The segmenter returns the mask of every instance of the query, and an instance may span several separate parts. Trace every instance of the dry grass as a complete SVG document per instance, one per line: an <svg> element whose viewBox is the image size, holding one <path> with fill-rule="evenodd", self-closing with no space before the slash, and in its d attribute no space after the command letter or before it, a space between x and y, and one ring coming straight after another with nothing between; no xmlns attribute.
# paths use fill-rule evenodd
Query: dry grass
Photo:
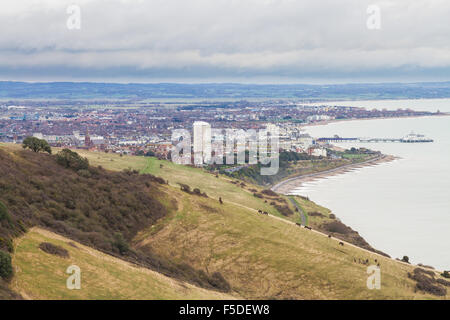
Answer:
<svg viewBox="0 0 450 320"><path fill-rule="evenodd" d="M39 228L33 228L24 236L16 240L16 252L13 257L13 263L17 272L11 283L12 289L29 299L229 299L234 297L229 295L196 287L190 284L174 280L158 273L144 268L137 267L129 263L75 242L76 247L70 244L71 240ZM73 264L81 267L81 290L67 290L66 285L66 280L69 275L65 273L67 267ZM48 242L68 250L71 258L67 259L46 253L39 249L40 242Z"/></svg>
<svg viewBox="0 0 450 320"><path fill-rule="evenodd" d="M437 297L414 291L415 283L407 277L407 273L412 271L413 267L368 252L352 246L339 246L338 241L270 217L263 216L232 204L221 205L217 202L210 199L197 198L193 199L178 191L175 195L179 200L179 210L150 230L141 233L136 239L136 245L144 248L148 246L160 254L174 258L210 272L219 271L237 292L245 298L254 299L267 298L288 299L428 299ZM367 276L367 266L354 262L354 259L369 259L372 265L376 258L381 265L382 290L368 290L366 284ZM215 210L206 212L202 208L206 206Z"/></svg>

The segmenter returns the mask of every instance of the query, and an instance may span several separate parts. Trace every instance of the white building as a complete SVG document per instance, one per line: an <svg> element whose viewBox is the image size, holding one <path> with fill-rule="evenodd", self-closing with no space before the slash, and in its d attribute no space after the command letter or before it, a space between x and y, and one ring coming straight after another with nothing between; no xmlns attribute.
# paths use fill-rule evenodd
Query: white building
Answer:
<svg viewBox="0 0 450 320"><path fill-rule="evenodd" d="M202 121L196 121L193 125L193 135L194 135L193 139L194 143L193 147L194 151L194 165L201 165L207 163L211 160L211 128L210 124Z"/></svg>

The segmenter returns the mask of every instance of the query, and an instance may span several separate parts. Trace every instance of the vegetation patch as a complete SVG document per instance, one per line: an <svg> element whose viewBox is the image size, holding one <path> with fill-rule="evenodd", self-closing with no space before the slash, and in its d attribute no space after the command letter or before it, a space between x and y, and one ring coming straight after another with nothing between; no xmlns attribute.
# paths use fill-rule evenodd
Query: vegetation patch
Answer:
<svg viewBox="0 0 450 320"><path fill-rule="evenodd" d="M61 247L48 242L42 242L41 244L40 242L39 248L43 251L49 254L55 255L64 258L68 258L70 257L69 252L65 249Z"/></svg>
<svg viewBox="0 0 450 320"><path fill-rule="evenodd" d="M415 268L413 272L408 274L409 278L416 281L416 289L425 292L438 296L446 296L447 292L446 288L442 287L439 282L435 279L435 273L421 268Z"/></svg>
<svg viewBox="0 0 450 320"><path fill-rule="evenodd" d="M4 280L10 280L13 274L13 270L11 262L11 257L8 253L1 250L0 251L0 277Z"/></svg>

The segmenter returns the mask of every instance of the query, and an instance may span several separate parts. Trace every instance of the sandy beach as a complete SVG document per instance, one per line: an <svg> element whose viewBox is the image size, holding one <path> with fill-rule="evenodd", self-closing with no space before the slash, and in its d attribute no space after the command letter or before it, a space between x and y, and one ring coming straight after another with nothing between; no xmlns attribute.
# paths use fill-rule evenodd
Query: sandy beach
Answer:
<svg viewBox="0 0 450 320"><path fill-rule="evenodd" d="M337 175L345 173L356 169L379 164L396 160L399 158L391 155L381 155L363 162L345 165L337 168L320 172L303 175L301 175L284 180L278 183L271 188L271 190L281 194L287 194L291 193L293 189L300 187L303 183L308 182L319 179L324 179L328 177Z"/></svg>

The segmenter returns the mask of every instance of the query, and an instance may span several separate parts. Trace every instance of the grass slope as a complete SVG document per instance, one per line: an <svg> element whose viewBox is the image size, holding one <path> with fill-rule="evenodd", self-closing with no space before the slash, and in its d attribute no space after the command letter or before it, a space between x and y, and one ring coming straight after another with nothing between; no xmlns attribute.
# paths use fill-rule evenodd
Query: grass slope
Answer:
<svg viewBox="0 0 450 320"><path fill-rule="evenodd" d="M43 229L33 228L26 234L15 241L16 250L12 260L17 271L11 283L11 287L17 292L21 293L23 297L30 299L231 299L230 295L200 288L184 282L178 281L151 270L139 267L109 255L103 253ZM65 273L67 267L74 264L81 268L81 290L67 290L66 281L69 275ZM49 242L65 249L69 252L70 258L63 258L43 252L39 247L41 242ZM69 243L75 244L75 247Z"/></svg>
<svg viewBox="0 0 450 320"><path fill-rule="evenodd" d="M220 270L233 289L245 298L254 299L268 298L283 299L428 299L436 297L420 292L415 292L415 282L407 277L407 272L412 272L413 267L350 245L340 246L336 240L288 223L282 220L260 215L238 206L226 203L221 205L215 200L199 197L193 198L178 191L175 196L179 199L178 210L174 211L165 219L151 228L138 234L134 245L143 249L147 247L161 255L170 256L177 261L184 261L196 267L211 272ZM368 267L353 260L369 259L371 264L375 264L375 258L381 264L382 290L368 290L366 284Z"/></svg>
<svg viewBox="0 0 450 320"><path fill-rule="evenodd" d="M92 165L102 164L106 169L120 170L128 168L139 170L143 173L152 173L170 181L170 185L163 184L157 189L166 195L164 203L167 210L167 215L138 232L131 241L131 247L140 252L150 252L164 260L169 260L178 265L186 264L209 275L219 272L231 286L232 292L244 298L313 299L428 299L437 297L415 290L416 282L406 276L414 267L347 244L341 247L336 239L330 239L319 233L300 228L288 220L299 219L298 213L284 219L256 214L255 209L273 208L267 200L272 197L255 198L250 190L253 186L240 187L221 176L217 178L199 169L181 166L151 158L129 157L110 154L83 152ZM311 224L318 226L330 220L330 211L305 199L295 198L302 208L307 212ZM359 263L363 259L369 259L371 264L375 264L375 259L381 264L382 290L370 290L366 288L367 266ZM208 194L209 198L188 194L179 190L178 182L189 184L192 188L197 187ZM225 200L224 205L218 202L219 195ZM318 211L322 216L312 215Z"/></svg>

